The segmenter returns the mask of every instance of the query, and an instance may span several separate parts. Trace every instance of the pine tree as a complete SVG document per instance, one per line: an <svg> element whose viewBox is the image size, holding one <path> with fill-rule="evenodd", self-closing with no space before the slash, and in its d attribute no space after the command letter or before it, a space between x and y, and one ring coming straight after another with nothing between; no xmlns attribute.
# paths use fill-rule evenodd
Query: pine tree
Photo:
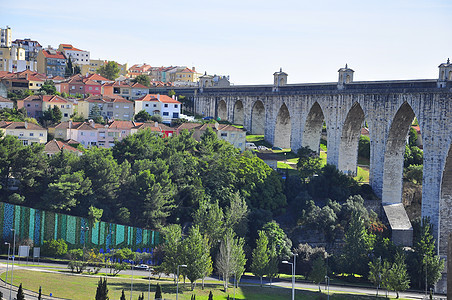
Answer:
<svg viewBox="0 0 452 300"><path fill-rule="evenodd" d="M159 282L156 287L155 299L162 299L162 294L161 285L160 287Z"/></svg>
<svg viewBox="0 0 452 300"><path fill-rule="evenodd" d="M208 300L213 300L213 295L211 291L209 293Z"/></svg>
<svg viewBox="0 0 452 300"><path fill-rule="evenodd" d="M23 292L22 283L21 283L18 290L16 298L16 300L25 300L25 297Z"/></svg>
<svg viewBox="0 0 452 300"><path fill-rule="evenodd" d="M120 300L126 300L125 293L124 294L124 289L122 289L122 292Z"/></svg>
<svg viewBox="0 0 452 300"><path fill-rule="evenodd" d="M100 277L97 288L96 293L95 299L98 300L108 300L108 294L107 281L106 279L102 280Z"/></svg>

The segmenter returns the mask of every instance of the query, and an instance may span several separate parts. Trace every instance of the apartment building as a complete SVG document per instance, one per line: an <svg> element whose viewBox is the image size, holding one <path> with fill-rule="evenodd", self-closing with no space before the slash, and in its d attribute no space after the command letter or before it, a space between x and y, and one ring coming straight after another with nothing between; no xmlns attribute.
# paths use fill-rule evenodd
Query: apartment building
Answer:
<svg viewBox="0 0 452 300"><path fill-rule="evenodd" d="M129 121L133 119L134 109L133 102L125 99L119 96L93 95L78 101L78 113L86 119L91 118L93 111L94 107L97 106L96 110L98 111L100 115L106 119L113 120L124 120Z"/></svg>
<svg viewBox="0 0 452 300"><path fill-rule="evenodd" d="M79 66L84 65L90 65L90 52L73 47L71 44L60 44L57 51L61 51L67 57L65 58L71 59L72 63L79 65Z"/></svg>
<svg viewBox="0 0 452 300"><path fill-rule="evenodd" d="M9 135L15 136L25 145L29 145L33 143L41 143L43 144L47 142L47 130L39 125L33 123L27 122L12 122L0 121L0 130L2 130L4 134Z"/></svg>
<svg viewBox="0 0 452 300"><path fill-rule="evenodd" d="M39 52L37 59L37 69L38 73L46 74L49 77L54 77L58 76L65 77L65 71L67 59L63 52L52 49L44 49Z"/></svg>

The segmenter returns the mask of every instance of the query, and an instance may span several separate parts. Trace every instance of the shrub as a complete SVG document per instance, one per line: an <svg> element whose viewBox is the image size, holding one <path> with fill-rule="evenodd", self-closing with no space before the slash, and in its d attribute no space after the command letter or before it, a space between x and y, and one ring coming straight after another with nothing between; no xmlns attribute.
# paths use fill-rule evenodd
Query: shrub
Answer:
<svg viewBox="0 0 452 300"><path fill-rule="evenodd" d="M66 254L68 250L68 247L66 243L63 239L60 239L56 240L44 241L42 248L43 248L43 253L48 256L54 257L58 257L62 256Z"/></svg>

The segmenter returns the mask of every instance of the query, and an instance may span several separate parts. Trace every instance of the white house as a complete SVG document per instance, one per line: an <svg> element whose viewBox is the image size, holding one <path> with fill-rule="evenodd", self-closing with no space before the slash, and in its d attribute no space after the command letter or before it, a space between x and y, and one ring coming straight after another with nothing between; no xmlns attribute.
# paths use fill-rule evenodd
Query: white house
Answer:
<svg viewBox="0 0 452 300"><path fill-rule="evenodd" d="M135 100L135 114L142 110L143 110L152 115L161 115L164 123L171 123L171 121L180 117L181 103L174 98L165 95L153 94L149 94L147 95Z"/></svg>
<svg viewBox="0 0 452 300"><path fill-rule="evenodd" d="M0 96L0 109L7 108L8 108L12 109L14 105L13 101L10 100L6 98Z"/></svg>

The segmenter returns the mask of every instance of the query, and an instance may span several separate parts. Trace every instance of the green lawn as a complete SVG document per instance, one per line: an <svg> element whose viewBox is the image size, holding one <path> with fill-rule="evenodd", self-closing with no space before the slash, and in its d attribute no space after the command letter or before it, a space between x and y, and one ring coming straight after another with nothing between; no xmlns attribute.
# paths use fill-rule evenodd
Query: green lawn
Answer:
<svg viewBox="0 0 452 300"><path fill-rule="evenodd" d="M37 292L41 285L43 294L48 295L52 293L54 297L70 299L94 299L95 293L99 277L75 276L66 274L24 270L16 270L14 273L14 285L18 286L21 282L24 288L30 290ZM289 299L291 294L291 288L264 287L245 285L241 285L236 291L236 299L265 300L282 300ZM194 291L191 291L188 280L186 284L180 283L179 288L179 299L184 300L189 300L194 293L197 300L206 300L211 290L215 299L226 300L228 295L232 298L234 291L232 287L229 288L228 293L224 292L221 284L207 284L204 290L201 289L200 281ZM125 279L117 278L108 278L109 299L119 299L123 288L125 290L126 300L130 298L130 278ZM145 293L145 299L147 299L148 284L150 282L144 277L135 277L133 287L134 292L131 299L137 299L141 293ZM174 283L166 281L159 281L162 287L163 295L165 299L175 299L176 288ZM315 291L303 291L297 290L296 299L300 300L317 299L325 299L328 297ZM360 295L342 294L336 294L329 297L333 300L360 299L365 300L376 299L372 297ZM153 299L157 281L151 279L151 299ZM2 273L1 277L4 281L6 273Z"/></svg>

